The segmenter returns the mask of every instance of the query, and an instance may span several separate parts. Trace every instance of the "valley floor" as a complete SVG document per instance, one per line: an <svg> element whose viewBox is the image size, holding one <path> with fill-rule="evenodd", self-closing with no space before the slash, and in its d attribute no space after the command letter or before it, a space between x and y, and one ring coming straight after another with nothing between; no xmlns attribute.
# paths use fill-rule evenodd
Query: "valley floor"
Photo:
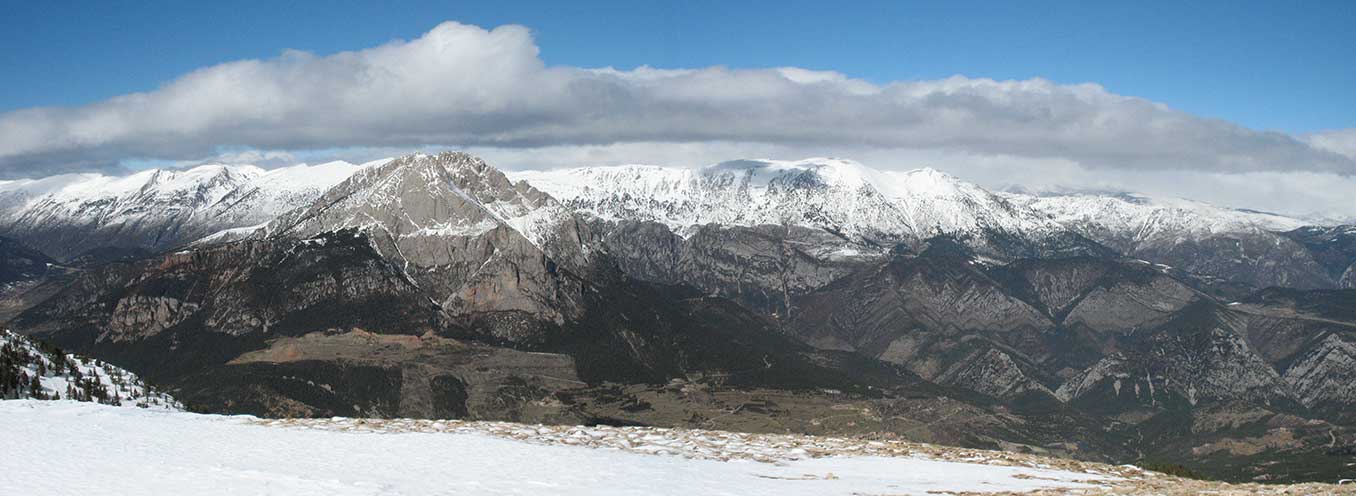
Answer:
<svg viewBox="0 0 1356 496"><path fill-rule="evenodd" d="M455 494L680 494L781 495L804 494L928 494L970 492L1111 493L1281 492L1303 494L1356 491L1356 486L1234 486L1177 479L1125 466L1120 467L983 451L954 449L909 443L669 429L588 427L549 427L491 422L333 419L311 420L266 420L245 416L217 416L61 401L0 400L0 493L25 495L180 494L394 495Z"/></svg>

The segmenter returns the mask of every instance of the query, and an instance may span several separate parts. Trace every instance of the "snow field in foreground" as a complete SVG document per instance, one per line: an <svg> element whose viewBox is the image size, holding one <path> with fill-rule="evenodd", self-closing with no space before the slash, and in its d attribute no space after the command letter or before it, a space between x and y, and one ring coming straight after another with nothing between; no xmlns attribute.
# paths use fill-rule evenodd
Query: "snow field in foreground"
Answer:
<svg viewBox="0 0 1356 496"><path fill-rule="evenodd" d="M491 494L704 494L727 495L863 494L926 494L930 491L1022 491L1043 488L1092 487L1086 482L1109 479L1090 474L1037 468L985 465L917 458L839 457L793 460L776 464L742 460L724 461L641 454L619 450L529 443L476 434L422 432L388 433L269 427L252 418L119 408L78 402L17 400L0 402L0 486L5 493L36 496L126 494L150 495L217 494L356 495Z"/></svg>

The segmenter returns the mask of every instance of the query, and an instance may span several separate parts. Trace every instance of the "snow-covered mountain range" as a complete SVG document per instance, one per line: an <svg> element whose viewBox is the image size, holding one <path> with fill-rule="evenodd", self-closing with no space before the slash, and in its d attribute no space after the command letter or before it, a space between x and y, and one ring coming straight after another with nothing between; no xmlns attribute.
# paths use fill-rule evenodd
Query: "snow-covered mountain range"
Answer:
<svg viewBox="0 0 1356 496"><path fill-rule="evenodd" d="M869 240L963 234L991 230L1025 234L1044 233L1069 228L1090 232L1113 231L1138 239L1172 235L1189 238L1253 230L1288 231L1307 224L1301 220L1279 215L1224 208L1186 200L1153 198L1136 195L1068 195L1048 196L992 192L930 167L900 172L876 170L850 160L831 158L813 158L798 161L740 160L694 169L634 165L512 172L509 177L525 181L577 207L608 219L648 220L663 223L681 234L707 223L737 225L790 224L834 230L854 239Z"/></svg>
<svg viewBox="0 0 1356 496"><path fill-rule="evenodd" d="M151 169L120 177L97 174L75 174L0 183L0 233L22 241L58 259L67 259L94 247L111 246L123 248L166 249L221 230L266 223L282 213L308 204L322 193L370 163L358 166L341 161L314 165L302 165L266 170L250 165L205 165L187 169Z"/></svg>
<svg viewBox="0 0 1356 496"><path fill-rule="evenodd" d="M771 224L801 226L835 233L852 252L886 252L899 243L914 245L937 234L958 237L982 256L999 259L1056 256L1088 252L1076 240L1083 237L1125 255L1174 266L1199 275L1252 286L1336 287L1353 260L1337 260L1332 268L1321 266L1308 248L1286 234L1310 223L1281 215L1220 207L1189 200L1126 194L1079 194L1041 195L992 192L942 172L927 168L901 172L876 170L850 160L817 158L796 161L740 160L693 170L639 165L514 172L509 176L530 183L576 209L609 220L647 221L662 224L680 236L692 236L702 225L751 226Z"/></svg>
<svg viewBox="0 0 1356 496"><path fill-rule="evenodd" d="M558 216L561 206L604 220L660 223L682 238L692 236L702 226L800 226L833 234L838 253L884 253L900 243L913 244L940 234L966 239L979 254L1001 259L1063 252L1048 245L1067 246L1071 233L1088 238L1117 252L1232 281L1248 270L1257 274L1238 281L1255 286L1331 287L1337 285L1348 266L1320 267L1300 244L1282 234L1310 224L1301 219L1176 199L1124 194L1039 195L993 192L929 167L901 172L874 169L844 158L814 158L795 161L736 160L695 169L637 165L508 172L512 182L524 182L550 197L531 200L532 206L551 204L551 214L496 199L475 202L486 215L472 224L454 226L442 220L400 228L402 237L448 234L506 223L539 245L546 217ZM0 235L16 238L59 260L72 258L93 247L109 246L159 251L198 240L219 241L238 239L290 211L304 209L330 189L362 170L374 170L392 158L360 165L338 162L264 170L254 166L206 165L184 170L149 170L123 177L81 174L0 183ZM509 184L497 189L512 191L523 187Z"/></svg>

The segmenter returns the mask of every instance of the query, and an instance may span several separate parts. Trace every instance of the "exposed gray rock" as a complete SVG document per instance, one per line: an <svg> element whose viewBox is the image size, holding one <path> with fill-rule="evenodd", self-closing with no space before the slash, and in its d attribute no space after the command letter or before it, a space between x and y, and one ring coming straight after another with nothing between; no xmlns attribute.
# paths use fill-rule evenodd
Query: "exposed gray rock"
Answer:
<svg viewBox="0 0 1356 496"><path fill-rule="evenodd" d="M1339 406L1350 407L1356 398L1356 343L1336 333L1332 333L1297 358L1295 362L1285 370L1284 379L1293 389L1299 400L1312 409L1324 403L1333 403Z"/></svg>

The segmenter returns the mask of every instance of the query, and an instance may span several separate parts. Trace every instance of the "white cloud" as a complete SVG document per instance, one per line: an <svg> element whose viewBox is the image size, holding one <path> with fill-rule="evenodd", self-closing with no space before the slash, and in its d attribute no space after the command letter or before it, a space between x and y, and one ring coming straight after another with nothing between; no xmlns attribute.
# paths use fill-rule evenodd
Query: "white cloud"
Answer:
<svg viewBox="0 0 1356 496"><path fill-rule="evenodd" d="M185 165L195 165L205 163L242 164L255 165L263 167L273 167L291 165L300 162L295 155L286 151L262 150L240 150L219 153L204 160L192 161Z"/></svg>
<svg viewBox="0 0 1356 496"><path fill-rule="evenodd" d="M490 147L465 149L504 169L533 169L638 163L679 167L698 167L736 158L800 159L815 156L848 157L878 169L901 170L923 167L935 167L995 191L1019 188L1031 192L1099 191L1104 192L1134 192L1163 197L1189 198L1227 207L1244 208L1286 214L1325 223L1356 221L1356 203L1349 201L1356 189L1356 176L1314 171L1261 171L1236 173L1209 170L1088 168L1068 159L968 153L954 150L925 150L853 146L738 143L732 142L676 143L647 142L606 145L574 145L519 149ZM370 150L350 162L397 154L408 150Z"/></svg>
<svg viewBox="0 0 1356 496"><path fill-rule="evenodd" d="M1190 170L1227 172L1301 170L1351 174L1356 166L1348 151L1280 133L1253 131L1227 122L1196 117L1147 100L1113 94L1094 84L1062 85L1043 80L1005 81L963 78L873 84L837 73L793 68L741 70L718 67L678 70L643 68L628 71L546 66L526 27L505 26L489 30L448 21L417 39L323 57L291 50L274 59L231 62L194 71L150 92L127 95L84 107L26 109L0 115L0 175L31 175L96 166L127 159L197 160L214 155L220 149L300 150L347 147L410 147L428 145L514 149L642 143L742 143L759 146L844 147L947 151L968 154L1069 161L1085 169Z"/></svg>
<svg viewBox="0 0 1356 496"><path fill-rule="evenodd" d="M1305 137L1307 142L1316 147L1325 150L1342 155L1356 160L1356 129L1341 129L1311 134Z"/></svg>

